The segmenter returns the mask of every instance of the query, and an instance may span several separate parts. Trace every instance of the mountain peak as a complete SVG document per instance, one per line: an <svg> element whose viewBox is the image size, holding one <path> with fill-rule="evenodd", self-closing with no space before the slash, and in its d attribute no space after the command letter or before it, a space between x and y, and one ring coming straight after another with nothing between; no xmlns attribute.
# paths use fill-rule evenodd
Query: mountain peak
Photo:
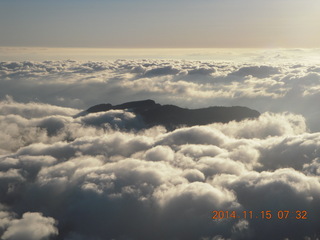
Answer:
<svg viewBox="0 0 320 240"><path fill-rule="evenodd" d="M183 108L173 105L163 105L156 103L154 100L149 99L145 100L128 102L114 106L109 103L107 104L100 104L90 107L85 111L88 113L102 112L112 110L120 110L129 109L136 114L141 116L149 128L156 125L162 125L171 130L175 129L180 126L185 126L204 125L217 122L226 123L230 121L239 121L250 118L256 118L260 116L259 112L246 107L237 106L229 107L214 106L205 108L193 109Z"/></svg>

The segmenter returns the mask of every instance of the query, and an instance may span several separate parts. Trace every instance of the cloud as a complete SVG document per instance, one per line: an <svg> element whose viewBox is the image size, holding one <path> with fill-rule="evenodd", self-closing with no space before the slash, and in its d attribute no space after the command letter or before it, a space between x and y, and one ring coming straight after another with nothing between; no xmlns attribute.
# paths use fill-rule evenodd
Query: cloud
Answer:
<svg viewBox="0 0 320 240"><path fill-rule="evenodd" d="M304 117L300 115L297 115L286 112L280 114L276 114L268 112L266 112L257 119L253 120L247 120L239 122L232 122L225 124L214 124L214 126L220 130L225 134L230 135L237 138L256 138L263 139L274 136L292 135L304 133L307 131L307 128Z"/></svg>
<svg viewBox="0 0 320 240"><path fill-rule="evenodd" d="M320 172L319 149L320 135L315 130L312 119L317 119L319 113L311 103L318 97L318 71L315 65L272 64L266 65L181 61L137 60L122 60L109 62L81 62L70 61L1 63L0 80L2 98L0 110L0 234L2 239L55 239L63 240L100 239L253 239L297 239L319 237ZM260 117L239 122L217 123L202 126L182 127L170 132L160 126L145 129L141 118L129 110L119 110L75 116L83 110L97 103L121 103L125 100L140 100L148 96L162 103L173 103L183 107L202 107L214 105L246 105L263 111ZM236 211L239 218L211 219L214 211ZM291 212L288 219L278 219L278 212L287 210ZM261 219L266 212L271 211L272 219ZM244 217L244 212L252 211L253 217ZM295 219L304 213L308 219Z"/></svg>
<svg viewBox="0 0 320 240"><path fill-rule="evenodd" d="M109 110L111 111L91 114L79 118L80 121L85 124L88 125L103 127L108 127L124 129L141 129L145 127L147 125L142 121L141 117L137 116L133 113L127 111L119 110Z"/></svg>
<svg viewBox="0 0 320 240"><path fill-rule="evenodd" d="M235 71L230 74L231 75L242 77L244 77L250 75L254 77L261 78L266 78L272 76L270 75L278 74L280 73L279 68L275 67L267 66L251 66L247 67L242 67Z"/></svg>
<svg viewBox="0 0 320 240"><path fill-rule="evenodd" d="M144 75L146 77L152 77L164 75L174 75L180 72L179 69L176 69L171 66L163 66L165 67L154 68L146 71Z"/></svg>
<svg viewBox="0 0 320 240"><path fill-rule="evenodd" d="M195 144L204 144L218 145L218 147L221 143L222 145L225 140L225 136L220 132L213 128L202 126L197 126L193 127L187 128L182 128L169 133L163 136L163 137L164 138L159 141L160 144L171 145Z"/></svg>
<svg viewBox="0 0 320 240"><path fill-rule="evenodd" d="M201 75L199 76L204 75L204 76L207 75L211 75L211 74L216 72L215 68L203 67L198 67L194 69L188 70L188 74L191 75Z"/></svg>
<svg viewBox="0 0 320 240"><path fill-rule="evenodd" d="M6 100L0 102L1 115L4 116L12 114L14 115L18 115L27 119L32 118L49 116L56 115L71 116L76 114L79 112L77 109L61 107L53 105L33 102L25 103L20 103L13 100L10 96L6 96Z"/></svg>
<svg viewBox="0 0 320 240"><path fill-rule="evenodd" d="M226 175L219 178L217 177L214 179L213 184L226 184L230 188L234 190L238 198L239 203L246 209L255 213L254 218L249 220L249 227L256 232L253 234L262 234L259 238L264 239L277 238L281 239L288 237L289 239L302 238L306 236L311 236L315 233L310 229L315 229L319 227L318 223L311 220L318 214L318 210L312 208L319 203L320 190L318 177L309 177L292 169L282 168L273 172L249 173L237 178L231 177ZM261 218L261 211L269 210L271 214L275 214L267 222L263 221L255 220L255 217ZM297 214L297 209L303 209L308 216L308 221L299 221ZM278 218L278 211L288 210L290 215L286 220Z"/></svg>
<svg viewBox="0 0 320 240"><path fill-rule="evenodd" d="M319 76L316 65L309 64L283 63L276 62L260 65L225 62L162 60L124 60L100 62L80 62L70 61L18 62L4 62L0 63L0 93L3 100L7 94L17 101L26 103L38 102L72 108L85 109L93 105L105 102L106 103L117 104L128 101L147 99L153 99L162 104L171 103L183 107L195 108L216 105L243 105L263 112L267 111L276 112L288 111L303 115L307 120L308 127L313 131L319 130L317 120L319 113L316 107L312 107L319 94L318 84ZM29 109L22 110L27 114Z"/></svg>
<svg viewBox="0 0 320 240"><path fill-rule="evenodd" d="M8 240L18 240L22 239L29 240L41 240L48 239L52 236L58 234L58 231L54 224L56 224L54 219L49 217L45 217L40 213L34 213L28 212L24 213L21 219L17 219L11 220L8 224L9 226L3 234L1 239Z"/></svg>
<svg viewBox="0 0 320 240"><path fill-rule="evenodd" d="M60 239L142 238L167 239L255 239L258 235L260 239L281 238L297 236L313 236L319 227L313 213L317 214L320 195L318 173L317 144L319 137L317 133L307 133L303 117L292 114L262 114L258 119L203 126L185 127L169 132L160 127L131 131L125 128L105 128L101 124L101 119L111 124L118 117L124 125L140 121L130 112L122 111L112 111L108 113L96 113L76 118L67 115L74 112L65 111L49 116L40 114L36 111L42 104L33 103L26 118L25 112L12 108L8 115L3 117L2 131L9 129L8 124L15 122L15 130L6 131L16 148L6 148L0 159L0 173L1 204L6 206L3 216L2 235L7 239L18 237L20 233L35 239L44 239L56 235ZM212 210L237 211L238 215L245 211L252 211L256 214L269 210L275 213L288 208L292 213L299 210L308 211L308 221L304 222L288 219L280 222L275 217L266 223L252 219L212 220ZM33 232L33 227L23 228L27 223L43 226L44 232ZM17 141L19 134L23 130L28 142ZM46 112L52 112L56 106L46 105ZM11 101L2 104L24 106ZM293 233L292 226L296 229Z"/></svg>

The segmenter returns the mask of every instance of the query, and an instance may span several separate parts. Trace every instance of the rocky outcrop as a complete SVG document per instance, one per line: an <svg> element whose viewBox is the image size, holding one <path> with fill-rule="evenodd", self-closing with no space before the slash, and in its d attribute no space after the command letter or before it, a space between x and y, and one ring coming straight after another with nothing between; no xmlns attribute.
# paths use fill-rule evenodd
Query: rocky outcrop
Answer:
<svg viewBox="0 0 320 240"><path fill-rule="evenodd" d="M246 107L235 106L231 107L220 107L216 106L207 108L193 109L181 108L174 105L161 105L152 100L139 101L129 102L114 106L110 104L101 104L93 106L86 110L86 112L91 113L98 112L121 109L128 109L141 116L145 122L149 127L157 125L162 125L171 130L181 126L185 126L204 125L217 122L226 123L230 121L239 121L250 118L256 118L260 116L259 112Z"/></svg>

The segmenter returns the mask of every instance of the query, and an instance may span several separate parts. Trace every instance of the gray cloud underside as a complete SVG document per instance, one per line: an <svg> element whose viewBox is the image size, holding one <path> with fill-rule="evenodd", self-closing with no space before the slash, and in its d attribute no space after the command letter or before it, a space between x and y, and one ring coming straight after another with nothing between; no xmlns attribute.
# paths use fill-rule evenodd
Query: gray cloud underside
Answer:
<svg viewBox="0 0 320 240"><path fill-rule="evenodd" d="M183 107L195 108L216 105L230 106L235 105L242 105L261 111L282 112L287 111L303 115L306 119L308 127L312 131L320 131L318 120L320 113L317 104L320 97L320 73L319 66L310 63L298 64L288 63L252 64L224 62L210 62L167 60L120 60L105 62L48 61L42 62L0 62L0 96L3 100L7 94L19 102L38 102L73 108L84 109L96 104L105 103L119 104L128 101L147 99L152 99L162 104L173 104Z"/></svg>
<svg viewBox="0 0 320 240"><path fill-rule="evenodd" d="M94 239L226 239L302 239L319 235L320 197L320 133L309 132L303 116L290 113L263 113L258 119L177 129L169 133L162 126L136 131L120 130L138 128L143 124L140 118L125 110L119 110L73 118L79 111L76 109L41 103L20 103L9 98L0 103L0 234L3 239L60 239L71 240ZM281 221L275 215L269 220L245 219L211 220L213 210L246 211L260 212L269 210L276 214L277 210L308 211L307 220L289 218ZM54 83L53 79L43 78L44 85L57 84L61 87L68 83ZM168 88L177 81L170 75L166 75ZM117 84L135 83L121 78ZM84 71L79 63L67 63L69 67L75 65ZM128 75L128 61L122 69ZM260 81L259 78L247 77L252 81ZM200 83L190 82L196 89ZM208 77L219 72L218 68ZM141 76L146 75L146 71L141 71ZM27 81L35 82L31 76ZM13 80L6 78L7 84ZM163 70L154 72L163 74ZM156 84L152 79L150 85Z"/></svg>

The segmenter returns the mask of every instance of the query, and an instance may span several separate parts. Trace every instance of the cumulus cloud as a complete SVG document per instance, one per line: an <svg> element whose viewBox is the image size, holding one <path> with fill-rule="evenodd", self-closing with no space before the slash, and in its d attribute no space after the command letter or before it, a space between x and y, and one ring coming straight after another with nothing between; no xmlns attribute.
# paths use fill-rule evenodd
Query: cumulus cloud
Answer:
<svg viewBox="0 0 320 240"><path fill-rule="evenodd" d="M1 228L4 239L18 239L21 235L34 239L48 239L56 234L59 239L139 238L150 237L157 239L170 238L187 239L255 239L258 235L262 239L273 237L313 236L319 227L315 218L320 197L317 154L319 137L317 133L307 133L304 119L300 116L289 114L263 114L258 119L178 129L169 133L163 128L156 127L146 130L142 129L132 132L125 127L116 129L102 126L102 122L114 122L113 116L123 122L123 126L132 122L139 122L132 113L124 110L107 113L95 113L76 118L72 118L73 111L54 112L51 116L38 114L36 110L43 105L34 103L30 108L35 117L13 108L11 114L1 117L5 120L1 130L11 129L7 125L16 122L14 130L7 131L16 147L10 148L2 144L3 152L0 163L1 203L11 212L3 211ZM280 220L272 219L267 223L250 219L236 219L212 220L212 210L237 211L239 215L244 211L252 211L258 214L262 211L271 210L275 213L286 208L293 212L303 209L308 212L309 221L285 220L277 227ZM16 141L23 130L28 141ZM21 107L23 104L10 101L2 104ZM46 112L53 111L57 106L46 105ZM27 224L41 227L42 231L36 231ZM277 229L271 235L269 229ZM292 234L292 225L297 230ZM21 219L16 217L22 215Z"/></svg>
<svg viewBox="0 0 320 240"><path fill-rule="evenodd" d="M68 60L70 61L18 62L0 62L0 96L4 99L6 95L12 96L17 102L40 102L59 106L83 109L102 102L116 104L132 100L153 99L162 104L171 103L183 107L195 108L213 105L243 105L263 112L267 111L278 112L288 111L306 116L308 127L313 131L319 131L317 120L320 114L314 104L319 97L319 74L318 67L310 62L301 64L275 61L267 64L197 61L163 60L123 60L99 62L80 62ZM22 110L27 114L28 108Z"/></svg>
<svg viewBox="0 0 320 240"><path fill-rule="evenodd" d="M251 76L259 78L264 78L269 77L272 75L281 73L277 67L265 66L251 66L249 67L242 67L235 71L229 74L231 75L243 77L251 75Z"/></svg>
<svg viewBox="0 0 320 240"><path fill-rule="evenodd" d="M213 125L227 135L231 135L236 138L255 138L264 139L273 136L292 135L306 133L307 129L304 116L293 114L286 112L280 114L276 114L268 112L266 112L257 119L253 120L248 120L237 123L238 122L231 122L227 124L215 124Z"/></svg>
<svg viewBox="0 0 320 240"><path fill-rule="evenodd" d="M58 230L55 226L56 223L54 219L49 217L45 217L40 213L36 212L34 213L28 212L24 213L21 219L11 219L7 224L8 226L6 230L3 234L1 238L5 240L18 240L22 239L29 240L42 240L49 239L53 236L58 234Z"/></svg>
<svg viewBox="0 0 320 240"><path fill-rule="evenodd" d="M319 214L319 210L314 208L319 202L319 177L309 177L295 170L287 168L283 168L270 172L260 172L262 173L252 172L248 173L236 178L235 177L226 175L214 178L213 184L220 184L231 187L235 192L238 198L239 203L246 209L255 213L254 218L249 220L249 225L253 231L264 239L283 239L287 237L289 239L301 239L306 236L318 236L319 233L315 234L318 231L310 230L320 228L317 221L311 221ZM267 208L271 214L277 214L271 217L268 222L254 219L257 217L261 218L261 211L265 211ZM296 214L301 214L296 211L304 211L309 216L303 221L298 221ZM283 219L279 218L278 211L289 211L290 217Z"/></svg>
<svg viewBox="0 0 320 240"><path fill-rule="evenodd" d="M2 239L48 239L69 240L92 239L232 239L308 239L319 237L320 171L320 134L316 132L311 120L318 115L309 104L317 98L318 68L312 65L253 65L225 63L147 60L120 60L111 62L76 62L72 61L36 62L11 62L1 63L0 82L4 100L0 102L0 234ZM102 102L121 103L125 94L129 101L149 97L164 103L174 103L180 106L209 106L221 103L241 105L263 109L260 117L239 122L217 123L202 126L182 127L170 132L158 125L146 130L142 119L129 110L117 110L87 114L77 114L91 105ZM213 211L224 211L224 219L213 219ZM236 211L237 217L226 218L226 211ZM284 219L278 218L283 211L289 211L289 217ZM263 219L267 211L273 216L269 219ZM192 97L199 96L199 102Z"/></svg>

